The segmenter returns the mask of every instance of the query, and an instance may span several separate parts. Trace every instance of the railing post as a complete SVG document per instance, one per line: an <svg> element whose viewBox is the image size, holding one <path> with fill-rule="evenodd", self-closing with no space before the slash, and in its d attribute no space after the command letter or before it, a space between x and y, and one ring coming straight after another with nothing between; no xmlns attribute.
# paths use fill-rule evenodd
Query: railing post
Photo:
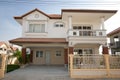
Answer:
<svg viewBox="0 0 120 80"><path fill-rule="evenodd" d="M105 62L106 69L107 75L107 77L110 77L110 67L109 58L109 54L104 54Z"/></svg>
<svg viewBox="0 0 120 80"><path fill-rule="evenodd" d="M72 77L73 65L73 54L71 54L69 55L70 59L70 76Z"/></svg>

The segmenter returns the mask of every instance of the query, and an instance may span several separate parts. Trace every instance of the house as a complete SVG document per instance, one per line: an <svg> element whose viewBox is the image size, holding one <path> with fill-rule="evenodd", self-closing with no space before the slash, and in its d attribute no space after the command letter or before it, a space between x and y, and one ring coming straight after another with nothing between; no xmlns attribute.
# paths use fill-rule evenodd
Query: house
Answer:
<svg viewBox="0 0 120 80"><path fill-rule="evenodd" d="M118 11L114 10L94 10L74 9L62 9L61 14L47 14L37 9L35 9L21 16L14 17L14 18L22 27L22 37L11 40L9 42L14 44L22 46L22 56L25 64L26 62L26 48L29 48L31 51L30 55L31 63L37 65L64 65L68 64L68 54L80 55L93 54L99 54L99 50L100 46L103 46L103 53L105 52L107 48L105 46L106 42L107 44L107 39L106 30L104 25L104 21L108 20L111 17Z"/></svg>
<svg viewBox="0 0 120 80"><path fill-rule="evenodd" d="M0 42L0 54L10 54L14 51L10 48L12 47L6 42Z"/></svg>
<svg viewBox="0 0 120 80"><path fill-rule="evenodd" d="M107 35L110 39L110 43L109 46L111 49L111 53L114 54L120 54L120 27L118 27L118 28L114 30L107 34Z"/></svg>

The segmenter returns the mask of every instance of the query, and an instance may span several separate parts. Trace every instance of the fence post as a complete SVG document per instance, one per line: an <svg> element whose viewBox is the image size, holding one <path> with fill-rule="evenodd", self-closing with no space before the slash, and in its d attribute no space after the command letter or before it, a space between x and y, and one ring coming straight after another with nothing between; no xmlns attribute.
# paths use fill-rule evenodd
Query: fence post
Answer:
<svg viewBox="0 0 120 80"><path fill-rule="evenodd" d="M107 75L107 77L110 77L110 67L109 58L109 54L104 54L105 62L106 69Z"/></svg>
<svg viewBox="0 0 120 80"><path fill-rule="evenodd" d="M7 56L3 54L1 55L2 59L2 60L0 72L0 78L4 78L5 71L6 65L6 58Z"/></svg>
<svg viewBox="0 0 120 80"><path fill-rule="evenodd" d="M68 55L70 56L70 76L72 77L73 65L73 55L72 54Z"/></svg>

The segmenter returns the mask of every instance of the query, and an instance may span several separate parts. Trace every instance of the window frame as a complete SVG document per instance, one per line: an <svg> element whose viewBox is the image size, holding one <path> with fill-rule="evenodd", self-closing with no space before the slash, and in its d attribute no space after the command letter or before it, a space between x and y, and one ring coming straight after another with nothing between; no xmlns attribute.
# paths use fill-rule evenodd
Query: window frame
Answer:
<svg viewBox="0 0 120 80"><path fill-rule="evenodd" d="M65 23L60 21L58 21L54 23L54 27L59 28L57 27L61 28L65 27ZM56 25L57 25L57 26L56 27Z"/></svg>
<svg viewBox="0 0 120 80"><path fill-rule="evenodd" d="M55 56L57 57L61 57L62 55L62 51L56 51Z"/></svg>
<svg viewBox="0 0 120 80"><path fill-rule="evenodd" d="M38 50L36 52L36 58L43 58L43 51L41 50L42 51Z"/></svg>
<svg viewBox="0 0 120 80"><path fill-rule="evenodd" d="M31 33L44 33L45 31L45 23L39 23L41 24L37 23L31 23L30 22L28 31ZM39 28L39 32L38 30ZM44 25L44 26L43 27L43 25Z"/></svg>

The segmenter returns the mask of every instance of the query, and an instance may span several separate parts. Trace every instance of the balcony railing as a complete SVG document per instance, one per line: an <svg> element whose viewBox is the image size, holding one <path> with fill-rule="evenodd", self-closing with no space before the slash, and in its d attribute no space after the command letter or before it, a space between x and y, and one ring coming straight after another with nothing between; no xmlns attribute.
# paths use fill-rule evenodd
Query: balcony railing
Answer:
<svg viewBox="0 0 120 80"><path fill-rule="evenodd" d="M120 41L115 42L111 43L108 45L112 48L120 48Z"/></svg>
<svg viewBox="0 0 120 80"><path fill-rule="evenodd" d="M68 32L69 36L106 36L106 30L69 30Z"/></svg>

